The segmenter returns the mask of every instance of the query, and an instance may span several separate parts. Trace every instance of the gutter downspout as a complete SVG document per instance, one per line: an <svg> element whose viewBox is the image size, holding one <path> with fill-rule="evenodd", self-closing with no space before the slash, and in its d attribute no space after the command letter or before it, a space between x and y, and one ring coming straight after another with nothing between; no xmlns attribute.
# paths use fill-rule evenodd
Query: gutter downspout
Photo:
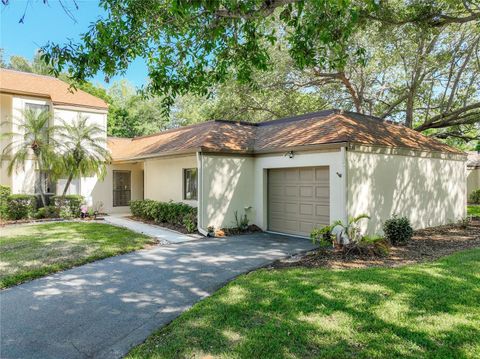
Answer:
<svg viewBox="0 0 480 359"><path fill-rule="evenodd" d="M347 155L347 151L348 143L345 147L341 147L342 161L342 168L344 176L344 194L343 198L344 214L344 220L348 222L348 174Z"/></svg>
<svg viewBox="0 0 480 359"><path fill-rule="evenodd" d="M204 174L203 165L203 157L201 152L197 152L196 155L197 155L198 177L198 204L197 223L198 221L197 228L198 232L206 237L208 235L208 231L203 227L203 213L204 198L203 193Z"/></svg>

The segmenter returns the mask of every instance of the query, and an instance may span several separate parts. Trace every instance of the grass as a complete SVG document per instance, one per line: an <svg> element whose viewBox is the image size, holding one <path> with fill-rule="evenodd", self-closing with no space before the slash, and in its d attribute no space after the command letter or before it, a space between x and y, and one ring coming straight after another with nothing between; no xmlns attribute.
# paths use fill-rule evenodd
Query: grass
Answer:
<svg viewBox="0 0 480 359"><path fill-rule="evenodd" d="M260 270L238 278L182 315L129 353L128 359L153 358L395 358L480 358L480 248L455 254L432 263L399 268L375 268L352 270L335 270L298 268L285 270Z"/></svg>
<svg viewBox="0 0 480 359"><path fill-rule="evenodd" d="M0 288L12 286L22 282L97 260L143 248L153 241L149 238L125 229L98 223L77 223L66 222L35 225L26 225L1 228L0 245Z"/></svg>
<svg viewBox="0 0 480 359"><path fill-rule="evenodd" d="M480 205L468 205L467 208L467 213L469 216L473 216L480 217Z"/></svg>

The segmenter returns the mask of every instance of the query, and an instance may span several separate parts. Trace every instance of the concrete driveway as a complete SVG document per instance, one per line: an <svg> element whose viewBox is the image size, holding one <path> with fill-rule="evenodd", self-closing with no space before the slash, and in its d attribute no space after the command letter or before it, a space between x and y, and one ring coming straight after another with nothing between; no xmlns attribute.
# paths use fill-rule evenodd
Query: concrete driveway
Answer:
<svg viewBox="0 0 480 359"><path fill-rule="evenodd" d="M56 358L120 358L134 346L142 342L153 331L169 322L198 301L208 296L228 281L240 274L267 264L276 259L315 247L307 240L271 234L261 233L220 239L202 240L159 247L103 260L17 286L0 292L0 359Z"/></svg>

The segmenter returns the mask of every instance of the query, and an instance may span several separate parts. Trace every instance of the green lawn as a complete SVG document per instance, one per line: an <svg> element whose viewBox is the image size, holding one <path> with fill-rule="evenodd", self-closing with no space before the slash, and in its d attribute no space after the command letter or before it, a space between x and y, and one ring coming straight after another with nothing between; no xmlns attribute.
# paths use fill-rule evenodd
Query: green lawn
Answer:
<svg viewBox="0 0 480 359"><path fill-rule="evenodd" d="M209 298L199 303L129 353L128 358L201 358L208 355L219 358L480 358L480 249L455 254L432 263L394 269L376 268L353 270L298 269L280 270L260 270L238 278Z"/></svg>
<svg viewBox="0 0 480 359"><path fill-rule="evenodd" d="M473 216L480 217L480 205L468 205L467 208L467 213L469 216Z"/></svg>
<svg viewBox="0 0 480 359"><path fill-rule="evenodd" d="M12 226L0 228L0 289L55 272L96 260L140 249L153 242L150 238L125 229L98 223L77 223L66 222L35 225Z"/></svg>

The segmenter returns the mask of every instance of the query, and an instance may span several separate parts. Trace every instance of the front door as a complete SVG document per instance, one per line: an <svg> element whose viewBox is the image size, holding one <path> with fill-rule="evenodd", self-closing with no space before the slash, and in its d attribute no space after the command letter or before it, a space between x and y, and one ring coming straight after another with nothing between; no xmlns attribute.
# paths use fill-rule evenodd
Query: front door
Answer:
<svg viewBox="0 0 480 359"><path fill-rule="evenodd" d="M131 199L131 171L113 171L113 207L128 206Z"/></svg>

